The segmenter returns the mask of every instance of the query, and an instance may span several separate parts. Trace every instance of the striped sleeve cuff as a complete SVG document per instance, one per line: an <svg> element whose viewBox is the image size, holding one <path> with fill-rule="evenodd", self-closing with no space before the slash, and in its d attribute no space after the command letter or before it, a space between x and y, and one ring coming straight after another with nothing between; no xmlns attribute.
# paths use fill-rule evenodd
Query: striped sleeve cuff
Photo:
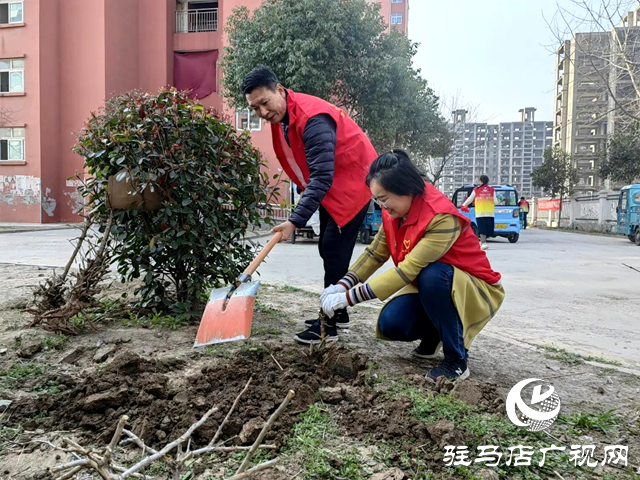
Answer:
<svg viewBox="0 0 640 480"><path fill-rule="evenodd" d="M348 290L354 287L360 283L360 278L359 280L358 276L351 272L348 272L338 283L338 284L343 286L347 290Z"/></svg>
<svg viewBox="0 0 640 480"><path fill-rule="evenodd" d="M355 304L371 300L377 298L369 285L365 283L365 284L354 287L349 290L347 296L349 306L354 306Z"/></svg>

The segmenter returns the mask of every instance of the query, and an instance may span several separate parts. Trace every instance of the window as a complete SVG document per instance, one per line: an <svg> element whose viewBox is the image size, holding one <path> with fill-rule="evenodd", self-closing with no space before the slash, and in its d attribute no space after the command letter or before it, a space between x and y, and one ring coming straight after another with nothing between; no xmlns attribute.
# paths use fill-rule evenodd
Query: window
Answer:
<svg viewBox="0 0 640 480"><path fill-rule="evenodd" d="M261 131L261 119L256 113L251 110L241 110L236 112L236 128L240 130Z"/></svg>
<svg viewBox="0 0 640 480"><path fill-rule="evenodd" d="M619 202L619 210L622 212L626 212L628 204L628 191L624 191L621 196Z"/></svg>
<svg viewBox="0 0 640 480"><path fill-rule="evenodd" d="M0 60L0 93L20 92L24 92L24 59L14 59L12 60L6 59L4 60Z"/></svg>
<svg viewBox="0 0 640 480"><path fill-rule="evenodd" d="M455 206L462 205L464 202L468 197L470 193L468 190L461 190L457 191L455 196L454 198L454 202Z"/></svg>
<svg viewBox="0 0 640 480"><path fill-rule="evenodd" d="M24 148L25 128L0 128L0 161L25 161Z"/></svg>
<svg viewBox="0 0 640 480"><path fill-rule="evenodd" d="M497 201L496 205L501 206L517 206L517 196L515 190L495 190L495 196ZM509 181L508 180L505 176L505 181Z"/></svg>
<svg viewBox="0 0 640 480"><path fill-rule="evenodd" d="M23 1L8 1L10 2L4 1L0 1L0 24L4 25L9 24L20 24L24 22Z"/></svg>
<svg viewBox="0 0 640 480"><path fill-rule="evenodd" d="M392 0L392 3L401 3L404 1L402 0Z"/></svg>
<svg viewBox="0 0 640 480"><path fill-rule="evenodd" d="M402 15L401 13L391 14L391 24L394 25L398 25L402 24Z"/></svg>
<svg viewBox="0 0 640 480"><path fill-rule="evenodd" d="M588 185L590 186L594 186L594 176L589 176L588 179Z"/></svg>

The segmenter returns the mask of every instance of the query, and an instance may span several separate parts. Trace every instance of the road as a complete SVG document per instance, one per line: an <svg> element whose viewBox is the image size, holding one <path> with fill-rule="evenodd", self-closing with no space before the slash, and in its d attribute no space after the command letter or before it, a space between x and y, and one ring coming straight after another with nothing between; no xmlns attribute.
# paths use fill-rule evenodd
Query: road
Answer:
<svg viewBox="0 0 640 480"><path fill-rule="evenodd" d="M640 270L640 249L623 237L600 236L531 229L523 232L517 245L502 239L491 241L487 253L494 268L502 273L507 296L501 309L485 330L491 335L511 341L550 345L584 355L597 356L619 361L636 370L640 370L640 273L622 265L627 264ZM0 263L63 267L72 252L73 229L0 234ZM316 241L302 240L295 244L279 244L260 270L263 281L287 284L317 292L321 291L322 265L318 255ZM354 256L361 254L365 245L357 244Z"/></svg>

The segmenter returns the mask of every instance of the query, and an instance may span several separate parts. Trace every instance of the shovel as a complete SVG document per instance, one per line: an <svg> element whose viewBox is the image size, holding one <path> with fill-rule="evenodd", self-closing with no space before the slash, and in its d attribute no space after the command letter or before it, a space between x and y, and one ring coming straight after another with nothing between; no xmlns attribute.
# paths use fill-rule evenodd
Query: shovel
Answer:
<svg viewBox="0 0 640 480"><path fill-rule="evenodd" d="M199 347L219 343L249 339L251 332L251 326L255 299L260 282L251 280L252 275L271 250L282 239L282 232L277 232L239 277L232 286L218 289L212 291L207 303L197 334L194 347Z"/></svg>

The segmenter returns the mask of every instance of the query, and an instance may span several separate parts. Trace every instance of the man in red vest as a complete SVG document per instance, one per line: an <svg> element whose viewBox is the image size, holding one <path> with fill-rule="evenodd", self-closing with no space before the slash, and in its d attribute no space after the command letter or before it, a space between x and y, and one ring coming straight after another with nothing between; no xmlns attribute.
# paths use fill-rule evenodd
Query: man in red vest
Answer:
<svg viewBox="0 0 640 480"><path fill-rule="evenodd" d="M521 225L523 229L527 229L527 217L529 210L529 204L526 200L524 196L522 196L520 200L518 206L519 204L520 213L519 213Z"/></svg>
<svg viewBox="0 0 640 480"><path fill-rule="evenodd" d="M320 221L319 254L323 260L325 291L335 289L335 285L347 272L354 246L372 196L365 182L370 165L377 156L376 151L365 134L343 110L319 98L285 89L267 67L259 66L252 71L243 79L242 90L249 105L258 116L270 123L274 150L282 168L303 193L300 200L287 221L275 227L272 232L283 232L283 241L288 239L296 228L304 227L315 211L319 209ZM350 320L344 307L325 323L325 336L330 342L337 339L337 327L347 327ZM301 343L319 343L321 328L319 318L305 321L309 328L293 337Z"/></svg>

